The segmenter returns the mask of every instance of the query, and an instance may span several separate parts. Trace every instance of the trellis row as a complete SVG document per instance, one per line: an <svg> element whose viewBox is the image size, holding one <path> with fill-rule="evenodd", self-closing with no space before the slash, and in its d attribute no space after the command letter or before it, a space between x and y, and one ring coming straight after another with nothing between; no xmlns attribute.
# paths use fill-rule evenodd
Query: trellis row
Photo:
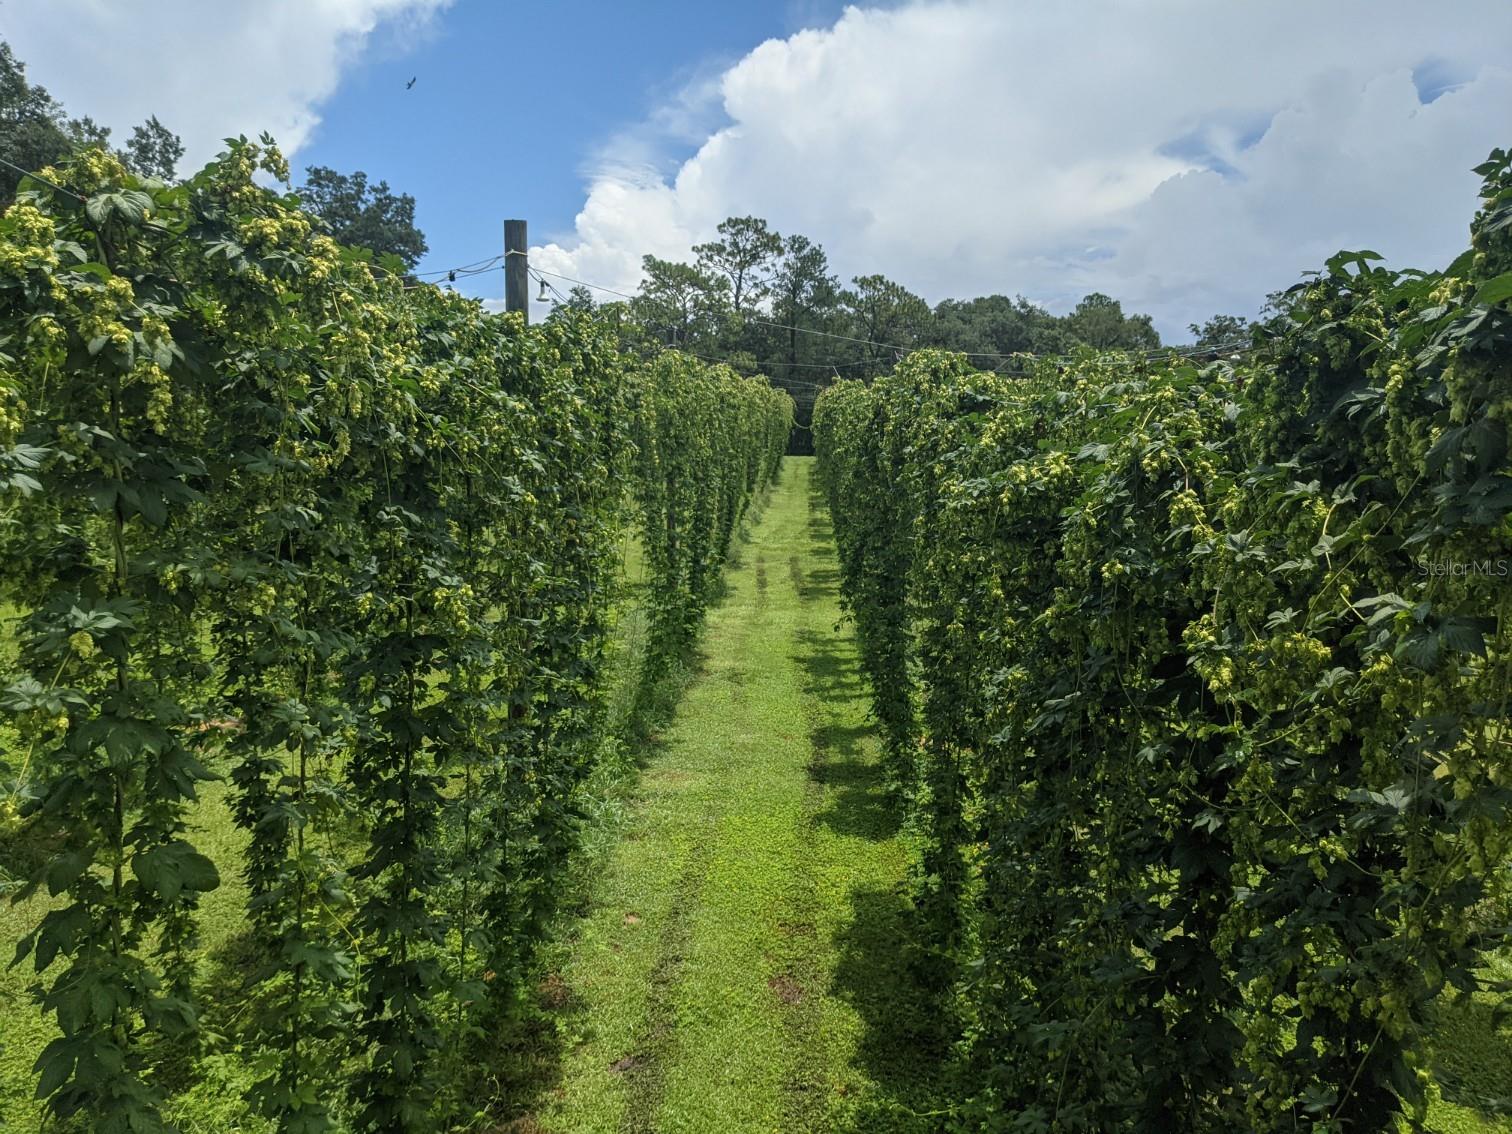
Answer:
<svg viewBox="0 0 1512 1134"><path fill-rule="evenodd" d="M612 331L585 316L531 328L435 288L410 288L319 234L293 198L258 185L256 175L287 181L286 164L268 142L242 143L182 185L143 182L97 151L28 184L0 223L0 470L5 486L4 597L21 607L21 672L2 698L24 739L10 771L27 797L28 835L53 848L36 882L59 899L25 941L60 1032L38 1060L40 1098L103 1133L164 1129L164 1076L196 1043L196 904L225 868L245 870L252 969L245 1040L257 1076L250 1103L281 1130L432 1130L448 1118L440 1056L464 1067L484 1024L506 1018L544 929L576 826L576 795L598 750L604 653L625 522L638 516L646 528L657 617L680 628L664 648L685 646L746 504L775 474L792 402L763 382L677 356L643 364L619 356ZM227 768L246 862L214 864L195 844L189 823L198 788Z"/></svg>
<svg viewBox="0 0 1512 1134"><path fill-rule="evenodd" d="M1099 354L1016 379L972 371L961 356L920 352L876 384L837 383L815 407L816 444L837 530L845 587L897 783L920 829L918 969L960 1023L958 1119L979 1130L1387 1130L1401 1113L1422 1115L1429 1077L1424 1037L1436 999L1480 988L1483 951L1499 941L1512 769L1512 528L1508 425L1512 410L1512 159L1498 151L1482 168L1486 202L1472 225L1472 248L1444 273L1387 271L1373 253L1342 254L1286 296L1244 363L1204 367Z"/></svg>

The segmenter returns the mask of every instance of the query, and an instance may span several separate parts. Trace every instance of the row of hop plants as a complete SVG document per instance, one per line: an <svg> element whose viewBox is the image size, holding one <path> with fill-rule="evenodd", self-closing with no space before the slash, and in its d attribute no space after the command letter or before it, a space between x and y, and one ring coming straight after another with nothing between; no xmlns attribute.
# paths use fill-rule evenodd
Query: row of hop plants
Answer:
<svg viewBox="0 0 1512 1134"><path fill-rule="evenodd" d="M1499 151L1477 171L1486 181L1469 251L1444 272L1388 271L1373 253L1343 254L1286 294L1243 360L1208 364L1107 355L1032 365L1022 377L974 372L961 355L919 352L874 385L843 381L821 395L814 416L821 475L834 514L846 603L855 623L894 782L918 830L916 973L951 1009L957 1036L952 1117L956 1129L1020 1131L1384 1131L1423 1117L1435 1091L1426 1043L1436 1004L1502 990L1483 976L1486 952L1498 944L1512 804L1512 460L1512 157Z"/></svg>
<svg viewBox="0 0 1512 1134"><path fill-rule="evenodd" d="M215 1038L205 1035L198 905L227 869L243 873L247 893L237 1050L249 1069L248 1110L278 1132L438 1130L478 1106L469 1073L487 1065L525 993L579 825L579 794L602 746L605 665L626 525L640 517L656 554L650 589L665 617L691 633L744 506L775 474L791 403L764 382L679 357L639 363L620 356L612 331L582 315L533 328L430 286L421 287L322 236L288 191L286 163L267 139L237 143L200 173L174 186L138 179L98 151L26 183L0 224L0 590L16 609L19 661L0 698L19 740L1 754L8 838L42 848L39 870L17 899L46 890L46 912L17 950L57 1031L36 1062L36 1093L52 1116L102 1134L172 1130L173 1096ZM223 779L246 846L242 860L215 862L194 841L204 785Z"/></svg>
<svg viewBox="0 0 1512 1134"><path fill-rule="evenodd" d="M633 481L640 513L646 518L640 536L648 578L648 670L640 685L649 696L685 660L708 603L716 596L724 564L747 502L775 477L792 428L792 399L762 379L743 376L726 366L711 367L690 356L672 350L649 362L634 416L639 469Z"/></svg>

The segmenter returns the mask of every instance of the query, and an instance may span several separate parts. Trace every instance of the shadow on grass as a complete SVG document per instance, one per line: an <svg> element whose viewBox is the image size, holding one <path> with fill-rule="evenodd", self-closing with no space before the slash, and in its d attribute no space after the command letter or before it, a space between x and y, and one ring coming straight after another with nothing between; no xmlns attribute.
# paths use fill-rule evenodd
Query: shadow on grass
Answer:
<svg viewBox="0 0 1512 1134"><path fill-rule="evenodd" d="M946 1019L936 999L917 982L909 962L919 932L905 882L892 888L858 887L849 893L850 913L835 941L839 956L832 983L833 994L853 1005L866 1029L857 1050L857 1064L877 1087L856 1104L833 1129L860 1134L915 1133L938 1129L928 1112L936 1110L950 1044L941 1022ZM871 726L827 725L810 733L816 757L809 770L810 778L826 787L826 804L813 818L841 835L880 841L896 837L901 819L888 794L882 769L868 756L861 742L875 732Z"/></svg>
<svg viewBox="0 0 1512 1134"><path fill-rule="evenodd" d="M901 816L888 795L884 771L863 746L863 741L876 733L872 724L848 725L832 721L814 726L809 737L814 756L808 770L810 780L827 788L826 804L814 818L839 834L882 841L896 836ZM805 633L799 637L812 648L796 658L809 677L805 689L832 705L864 696L850 644L839 639L824 639Z"/></svg>
<svg viewBox="0 0 1512 1134"><path fill-rule="evenodd" d="M865 1028L855 1061L876 1086L835 1120L832 1129L858 1134L920 1134L940 1128L931 1113L937 1110L950 1048L945 1015L934 996L918 983L908 960L920 935L905 881L891 888L860 886L849 893L850 911L835 942L839 956L832 982L833 993L853 1006ZM863 742L876 734L873 726L832 723L816 727L810 735L814 753L809 779L825 787L825 805L813 819L844 835L880 841L897 836L900 816L888 793L883 772Z"/></svg>
<svg viewBox="0 0 1512 1134"><path fill-rule="evenodd" d="M938 1108L951 1045L941 1023L943 1016L931 995L917 984L904 961L916 936L913 908L901 889L858 888L850 894L851 914L836 942L841 955L832 981L835 994L853 1006L866 1027L857 1050L856 1062L877 1087L860 1100L839 1129L863 1134L931 1132L941 1127L929 1114Z"/></svg>
<svg viewBox="0 0 1512 1134"><path fill-rule="evenodd" d="M659 746L661 731L671 723L684 693L695 678L706 671L709 656L702 643L702 627L689 635L659 630L649 621L635 654L625 661L626 670L609 710L606 729L635 753L635 765L643 769ZM724 600L722 596L709 603L710 610Z"/></svg>
<svg viewBox="0 0 1512 1134"><path fill-rule="evenodd" d="M1512 1115L1512 1039L1505 1026L1498 1029L1493 1019L1494 1005L1479 997L1444 998L1435 1010L1432 1044L1434 1075L1446 1101L1480 1112L1487 1117Z"/></svg>
<svg viewBox="0 0 1512 1134"><path fill-rule="evenodd" d="M801 599L807 601L839 595L841 575L835 560L833 528L827 501L817 482L811 479L809 486L809 517L806 525L810 546L809 560L822 565L803 573L801 581L795 576L795 582Z"/></svg>
<svg viewBox="0 0 1512 1134"><path fill-rule="evenodd" d="M863 740L876 734L873 724L849 725L831 720L814 726L809 735L814 756L808 771L810 780L827 787L826 804L815 816L815 820L844 835L881 841L893 837L899 832L900 813L888 796L885 772L863 746ZM804 691L826 706L836 706L866 697L853 644L848 638L803 630L798 634L799 651L794 657L805 675Z"/></svg>
<svg viewBox="0 0 1512 1134"><path fill-rule="evenodd" d="M809 503L809 515L807 526L811 537L816 543L831 544L833 540L833 526L829 508L829 502L817 477L811 477L808 487Z"/></svg>
<svg viewBox="0 0 1512 1134"><path fill-rule="evenodd" d="M847 701L865 699L866 692L855 647L849 638L802 629L797 634L798 651L793 657L804 673L803 691L826 705L837 705Z"/></svg>

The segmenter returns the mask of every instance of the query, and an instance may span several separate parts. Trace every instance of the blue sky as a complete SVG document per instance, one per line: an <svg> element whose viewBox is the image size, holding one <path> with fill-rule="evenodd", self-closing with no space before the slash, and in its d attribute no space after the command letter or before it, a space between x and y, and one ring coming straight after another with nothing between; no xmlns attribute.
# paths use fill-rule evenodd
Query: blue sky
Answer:
<svg viewBox="0 0 1512 1134"><path fill-rule="evenodd" d="M512 3L465 0L446 10L428 31L406 45L401 31L382 34L321 109L322 121L296 159L300 167L319 163L341 170L360 169L417 198L417 219L431 249L421 270L446 268L492 255L502 247L502 221L507 215L527 218L533 242L570 237L588 173L601 150L695 80L733 62L767 38L785 36L806 25L832 23L842 4L659 2L613 3L565 0ZM692 148L664 136L657 139L663 161L678 161ZM499 294L495 282L460 285L479 294Z"/></svg>
<svg viewBox="0 0 1512 1134"><path fill-rule="evenodd" d="M617 0L2 0L0 34L73 113L90 113L119 132L155 113L187 141L191 165L209 158L226 134L272 132L300 166L360 169L413 196L432 251L423 267L438 270L499 253L506 215L530 221L532 266L632 292L645 254L683 260L726 216L754 214L822 243L840 280L879 271L930 300L1019 293L1060 313L1094 290L1150 315L1168 342L1217 312L1254 316L1265 299L1342 248L1379 250L1396 266L1442 267L1463 249L1479 183L1470 170L1494 147L1512 144L1512 2L1456 0L1453 19L1421 0L944 0L716 2ZM502 295L502 277L480 276L458 285L485 300Z"/></svg>

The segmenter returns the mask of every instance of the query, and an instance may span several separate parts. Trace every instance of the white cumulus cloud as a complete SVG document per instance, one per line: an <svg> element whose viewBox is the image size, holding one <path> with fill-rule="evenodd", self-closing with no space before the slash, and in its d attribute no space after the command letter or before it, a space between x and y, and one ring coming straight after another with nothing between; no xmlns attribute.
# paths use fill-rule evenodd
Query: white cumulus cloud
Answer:
<svg viewBox="0 0 1512 1134"><path fill-rule="evenodd" d="M716 78L725 119L670 176L607 158L592 176L572 237L531 250L534 266L632 292L643 253L681 259L726 216L751 213L822 242L842 276L879 271L934 299L1020 292L1064 312L1084 293L1100 289L1153 316L1168 340L1216 311L1254 315L1267 293L1286 286L1339 248L1372 248L1400 266L1440 266L1463 248L1478 181L1467 170L1512 136L1512 7L1506 0L1461 0L1450 8L1408 0L1147 0L1073 0L1055 5L1002 0L920 0L884 9L849 8L833 26L763 43Z"/></svg>
<svg viewBox="0 0 1512 1134"><path fill-rule="evenodd" d="M181 168L195 169L220 150L223 137L271 132L288 154L303 146L320 120L318 109L381 25L390 23L413 35L450 0L125 0L11 0L0 9L0 32L27 66L29 79L42 84L74 115L88 114L113 129L112 140L124 144L132 127L154 114L182 138L187 150Z"/></svg>

